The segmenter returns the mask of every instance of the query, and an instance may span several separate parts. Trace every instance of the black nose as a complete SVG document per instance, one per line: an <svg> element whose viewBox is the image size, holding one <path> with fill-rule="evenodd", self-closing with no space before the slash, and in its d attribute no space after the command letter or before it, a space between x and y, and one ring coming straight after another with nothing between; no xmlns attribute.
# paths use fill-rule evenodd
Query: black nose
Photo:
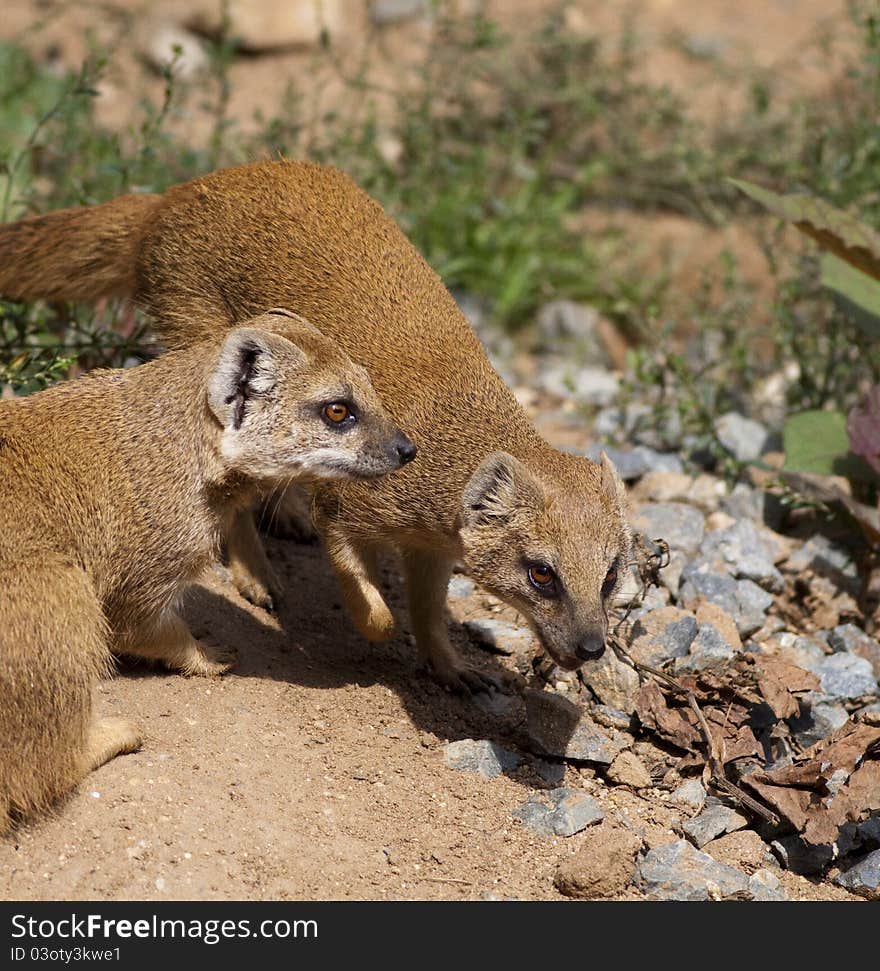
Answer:
<svg viewBox="0 0 880 971"><path fill-rule="evenodd" d="M417 451L416 445L407 437L401 433L397 437L394 442L393 448L400 461L402 466L410 462L416 457Z"/></svg>
<svg viewBox="0 0 880 971"><path fill-rule="evenodd" d="M604 638L594 635L585 638L576 646L574 652L578 659L585 662L596 660L602 656L605 650Z"/></svg>

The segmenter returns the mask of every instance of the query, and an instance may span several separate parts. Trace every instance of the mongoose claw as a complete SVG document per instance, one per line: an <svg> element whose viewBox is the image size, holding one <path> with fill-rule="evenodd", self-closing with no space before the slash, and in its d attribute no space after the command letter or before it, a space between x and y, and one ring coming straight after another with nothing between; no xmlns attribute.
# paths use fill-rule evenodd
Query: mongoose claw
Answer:
<svg viewBox="0 0 880 971"><path fill-rule="evenodd" d="M215 648L202 642L196 642L198 648L192 652L180 669L183 674L189 676L214 677L225 674L233 667L237 660L237 655L236 651Z"/></svg>
<svg viewBox="0 0 880 971"><path fill-rule="evenodd" d="M435 678L445 690L455 694L464 695L470 695L502 690L497 680L473 668L467 667L450 667L441 669L432 665L432 673Z"/></svg>
<svg viewBox="0 0 880 971"><path fill-rule="evenodd" d="M276 613L282 601L281 590L273 585L273 589L270 589L253 576L244 577L239 573L233 572L233 582L241 596L250 603L270 613Z"/></svg>

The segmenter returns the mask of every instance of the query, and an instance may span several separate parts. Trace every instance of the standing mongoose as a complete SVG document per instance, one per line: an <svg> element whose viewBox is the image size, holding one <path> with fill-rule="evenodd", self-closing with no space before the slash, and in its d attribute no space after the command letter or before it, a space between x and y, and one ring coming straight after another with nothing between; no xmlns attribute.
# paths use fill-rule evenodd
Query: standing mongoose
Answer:
<svg viewBox="0 0 880 971"><path fill-rule="evenodd" d="M216 337L132 370L100 371L23 399L0 402L0 833L16 817L44 807L77 784L91 769L141 744L140 731L128 720L95 718L90 695L95 681L109 670L112 652L150 658L190 674L221 674L229 662L197 642L175 610L181 596L212 560L231 517L260 491L296 479L371 478L396 470L415 455L415 447L388 418L364 371L309 323L278 310L230 331L218 327Z"/></svg>
<svg viewBox="0 0 880 971"><path fill-rule="evenodd" d="M185 346L268 306L287 305L325 329L368 371L390 414L407 428L420 449L420 461L369 489L355 483L321 485L313 497L314 510L354 621L367 638L384 639L393 630L393 619L379 589L375 553L385 546L402 552L412 622L420 653L442 683L454 688L480 689L481 677L463 666L450 642L444 614L446 587L455 560L479 583L524 613L553 659L570 669L603 653L609 609L629 556L631 536L625 517L625 492L610 461L598 464L554 450L539 435L487 359L480 342L437 275L378 204L339 170L306 162L272 160L221 170L155 195L127 195L99 206L60 211L0 227L0 293L11 297L74 300L129 294L153 315L158 335L170 346Z"/></svg>

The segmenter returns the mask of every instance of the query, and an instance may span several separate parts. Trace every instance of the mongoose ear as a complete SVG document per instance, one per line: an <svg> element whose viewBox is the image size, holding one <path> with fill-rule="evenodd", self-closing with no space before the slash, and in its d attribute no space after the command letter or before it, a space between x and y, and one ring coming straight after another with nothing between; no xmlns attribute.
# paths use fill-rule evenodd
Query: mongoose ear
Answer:
<svg viewBox="0 0 880 971"><path fill-rule="evenodd" d="M543 492L539 482L521 462L507 452L496 452L487 457L474 473L465 488L462 499L462 521L465 526L474 526L507 520L520 508L538 506L543 500Z"/></svg>
<svg viewBox="0 0 880 971"><path fill-rule="evenodd" d="M627 502L627 493L623 482L614 464L603 450L600 454L601 480L601 486L602 492L611 499L613 503L623 509Z"/></svg>
<svg viewBox="0 0 880 971"><path fill-rule="evenodd" d="M246 327L233 330L224 342L209 380L207 394L209 407L224 427L236 429L240 428L245 416L248 400L269 394L276 385L280 367L289 368L304 359L302 351L284 337L254 328Z"/></svg>

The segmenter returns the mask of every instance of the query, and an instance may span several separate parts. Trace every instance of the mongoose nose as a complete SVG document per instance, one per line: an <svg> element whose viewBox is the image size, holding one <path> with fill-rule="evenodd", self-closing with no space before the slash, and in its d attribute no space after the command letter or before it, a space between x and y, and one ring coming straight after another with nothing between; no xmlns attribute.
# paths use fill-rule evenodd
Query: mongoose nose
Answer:
<svg viewBox="0 0 880 971"><path fill-rule="evenodd" d="M597 635L592 635L583 639L575 648L574 652L578 659L585 662L588 661L596 660L602 656L605 650L604 638Z"/></svg>
<svg viewBox="0 0 880 971"><path fill-rule="evenodd" d="M409 438L401 433L396 439L393 446L402 466L410 462L416 457L417 451L417 447Z"/></svg>

